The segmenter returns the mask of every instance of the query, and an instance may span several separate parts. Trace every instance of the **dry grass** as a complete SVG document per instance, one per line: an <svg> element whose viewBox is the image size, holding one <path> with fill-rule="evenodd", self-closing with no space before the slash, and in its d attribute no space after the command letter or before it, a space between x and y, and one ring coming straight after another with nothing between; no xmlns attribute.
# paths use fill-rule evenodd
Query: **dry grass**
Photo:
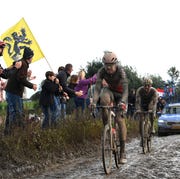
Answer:
<svg viewBox="0 0 180 179"><path fill-rule="evenodd" d="M78 156L85 154L92 151L97 145L100 145L100 141L102 128L102 121L99 119L94 119L88 112L85 116L81 116L77 121L73 115L68 117L63 121L59 122L56 128L51 128L44 130L41 129L40 123L28 123L24 129L20 128L14 129L13 135L6 136L0 135L0 158L1 162L0 166L1 170L4 169L14 167L19 167L29 165L37 165L39 162L39 166L43 167L42 163L46 165L54 163L59 162L59 158L60 159L71 157L71 155ZM138 122L134 120L130 120L126 119L126 122L128 130L128 140L132 138L137 136L138 132ZM3 134L3 126L0 126L0 133Z"/></svg>

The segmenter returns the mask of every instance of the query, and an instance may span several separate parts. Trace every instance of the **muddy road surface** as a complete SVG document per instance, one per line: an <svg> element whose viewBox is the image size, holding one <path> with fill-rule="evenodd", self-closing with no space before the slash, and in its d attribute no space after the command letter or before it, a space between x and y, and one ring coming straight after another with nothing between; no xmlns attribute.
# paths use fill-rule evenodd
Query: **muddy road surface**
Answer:
<svg viewBox="0 0 180 179"><path fill-rule="evenodd" d="M180 135L171 135L163 137L153 137L152 150L151 154L143 154L140 146L139 145L139 138L134 139L126 145L127 159L128 160L127 164L123 165L118 169L116 168L114 162L111 174L105 175L103 168L101 156L101 149L99 146L99 150L91 156L78 158L79 159L73 159L69 161L64 162L63 165L56 167L52 168L48 171L45 172L40 175L33 176L28 178L48 179L58 178L67 179L74 178L81 179L79 178L88 179L108 179L112 178L131 179L180 179Z"/></svg>

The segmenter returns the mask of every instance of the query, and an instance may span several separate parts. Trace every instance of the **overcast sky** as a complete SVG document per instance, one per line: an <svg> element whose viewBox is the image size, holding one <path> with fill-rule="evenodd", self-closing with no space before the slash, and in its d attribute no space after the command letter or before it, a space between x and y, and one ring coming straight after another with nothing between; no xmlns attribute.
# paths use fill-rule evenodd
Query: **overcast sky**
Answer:
<svg viewBox="0 0 180 179"><path fill-rule="evenodd" d="M0 21L0 34L4 33L7 29L14 25L23 17L24 17L32 32L40 46L46 58L46 60L42 60L34 63L30 67L35 75L40 76L44 78L44 73L50 68L45 61L47 60L54 72L56 72L58 67L67 63L72 63L74 67L74 73L78 71L80 67L84 67L94 59L102 57L104 50L110 50L115 52L122 65L129 65L136 69L137 73L143 76L148 74L159 75L165 80L169 78L167 74L167 70L174 65L180 71L180 1L176 0L123 0L125 1L117 0L33 0L29 1L19 0L5 0L0 3L0 10L1 14Z"/></svg>

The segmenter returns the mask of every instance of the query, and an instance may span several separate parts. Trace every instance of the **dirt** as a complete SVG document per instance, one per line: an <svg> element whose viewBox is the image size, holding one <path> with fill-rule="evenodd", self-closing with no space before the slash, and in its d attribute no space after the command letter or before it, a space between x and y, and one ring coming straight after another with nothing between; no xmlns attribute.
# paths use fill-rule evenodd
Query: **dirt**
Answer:
<svg viewBox="0 0 180 179"><path fill-rule="evenodd" d="M76 178L99 179L103 178L108 179L106 178L138 179L144 178L151 179L179 179L180 173L180 135L171 135L163 137L153 137L153 145L151 153L145 154L142 153L142 149L139 145L139 139L138 137L128 140L126 147L127 159L128 160L127 164L123 165L118 170L113 163L111 175L107 175L104 173L101 156L101 148L100 141L86 143L85 145L81 145L77 146L72 150L66 151L60 158L56 158L53 163L49 161L45 161L36 165L32 165L27 163L22 167L16 167L18 165L10 166L10 168L0 172L0 178L10 178L43 179L64 178L62 179Z"/></svg>
<svg viewBox="0 0 180 179"><path fill-rule="evenodd" d="M180 135L172 135L164 137L157 137L157 136L153 138L153 147L151 153L145 154L142 153L142 149L139 145L139 138L135 138L126 145L127 158L128 162L124 165L122 165L120 169L117 169L114 164L110 175L106 175L103 169L101 155L101 148L99 147L89 155L83 156L76 158L71 158L71 160L66 160L61 164L50 169L38 175L32 176L28 178L46 179L61 178L65 179L74 178L99 179L103 178L104 179L111 178L134 179L180 179Z"/></svg>

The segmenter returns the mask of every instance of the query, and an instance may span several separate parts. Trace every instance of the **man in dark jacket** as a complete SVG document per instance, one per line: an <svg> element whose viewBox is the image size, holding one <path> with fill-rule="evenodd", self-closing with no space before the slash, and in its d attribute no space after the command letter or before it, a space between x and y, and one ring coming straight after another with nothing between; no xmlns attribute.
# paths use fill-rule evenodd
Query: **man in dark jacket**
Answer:
<svg viewBox="0 0 180 179"><path fill-rule="evenodd" d="M67 82L68 77L70 76L72 71L73 71L73 67L72 64L66 64L64 70L62 70L58 73L57 77L59 80L59 82L63 89L63 91L67 93L69 97L70 96L79 96L83 95L82 91L76 91L68 87Z"/></svg>
<svg viewBox="0 0 180 179"><path fill-rule="evenodd" d="M11 132L12 125L19 123L22 119L23 109L23 103L22 96L23 98L24 87L27 87L31 89L36 90L37 89L37 85L32 83L27 80L27 76L29 65L32 61L34 54L34 53L29 47L25 47L22 59L19 62L21 65L19 69L15 70L7 76L8 79L7 84L5 89L6 93L7 109L7 116L5 125L5 129L4 133L6 134L10 134Z"/></svg>

